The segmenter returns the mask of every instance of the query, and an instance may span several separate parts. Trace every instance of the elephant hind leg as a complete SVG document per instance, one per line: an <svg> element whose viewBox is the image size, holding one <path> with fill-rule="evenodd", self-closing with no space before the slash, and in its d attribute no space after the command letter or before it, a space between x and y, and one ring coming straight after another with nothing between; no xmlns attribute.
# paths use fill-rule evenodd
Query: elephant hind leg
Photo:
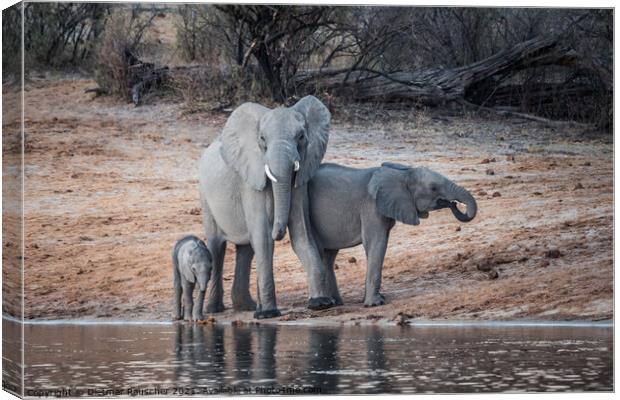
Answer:
<svg viewBox="0 0 620 400"><path fill-rule="evenodd" d="M223 296L223 275L222 277L224 259L226 247L226 241L220 237L209 237L207 246L212 256L212 269L211 280L207 310L208 313L216 313L224 311Z"/></svg>
<svg viewBox="0 0 620 400"><path fill-rule="evenodd" d="M327 249L323 251L322 258L323 262L326 267L327 271L327 283L329 286L329 292L334 298L336 305L343 305L343 302L338 290L336 276L334 270L335 260L339 251L340 250L327 250Z"/></svg>
<svg viewBox="0 0 620 400"><path fill-rule="evenodd" d="M236 245L236 260L235 271L232 289L232 297L233 309L236 311L256 311L256 303L252 298L249 290L250 280L251 264L254 253L251 245Z"/></svg>

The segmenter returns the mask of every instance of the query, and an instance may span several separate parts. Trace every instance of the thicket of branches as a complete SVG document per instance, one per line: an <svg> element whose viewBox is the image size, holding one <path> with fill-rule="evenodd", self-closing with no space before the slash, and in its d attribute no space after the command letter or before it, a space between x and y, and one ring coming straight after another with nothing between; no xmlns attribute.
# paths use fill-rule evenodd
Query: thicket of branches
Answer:
<svg viewBox="0 0 620 400"><path fill-rule="evenodd" d="M531 113L553 119L572 119L610 126L612 110L613 18L611 10L438 8L389 7L227 6L188 5L180 8L181 22L178 31L178 42L187 60L211 64L225 64L241 71L249 67L257 67L269 90L265 95L280 103L309 92L348 95L360 100L389 101L407 100L408 95L399 96L386 90L384 99L380 95L385 86L403 76L409 79L431 79L440 72L464 68L535 38L549 39L551 44L532 49L532 54L526 52L512 64L484 79L464 85L463 100L475 105ZM547 51L550 57L529 63L527 58L533 58ZM385 77L381 83L363 82L377 77Z"/></svg>
<svg viewBox="0 0 620 400"><path fill-rule="evenodd" d="M128 91L147 87L157 79L168 78L192 99L202 89L223 104L244 100L243 96L260 96L284 104L309 93L358 101L391 102L431 105L457 103L482 110L535 114L539 117L583 121L606 127L611 125L613 81L613 11L597 9L453 8L288 6L266 5L214 5L196 4L176 6L170 11L177 19L177 50L190 67L163 70L138 59L141 36L153 17L137 5L127 6L79 3L26 3L26 59L34 65L91 65L107 91L132 95ZM16 17L5 10L4 48L15 48L19 41L10 33ZM133 72L135 64L143 67L144 76ZM3 57L3 67L11 66L10 57Z"/></svg>

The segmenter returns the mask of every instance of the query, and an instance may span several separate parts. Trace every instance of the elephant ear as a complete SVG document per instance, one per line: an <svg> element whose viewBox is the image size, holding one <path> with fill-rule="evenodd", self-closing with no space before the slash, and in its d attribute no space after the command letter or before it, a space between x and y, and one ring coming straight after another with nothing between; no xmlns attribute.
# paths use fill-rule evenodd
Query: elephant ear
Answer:
<svg viewBox="0 0 620 400"><path fill-rule="evenodd" d="M188 264L184 264L181 268L181 273L183 276L188 282L195 283L195 276L193 272L190 267L192 266Z"/></svg>
<svg viewBox="0 0 620 400"><path fill-rule="evenodd" d="M223 130L220 136L221 146L220 151L223 158L227 165L240 175L244 181L254 189L259 191L264 189L266 182L266 178L264 170L264 155L258 144L258 138L259 122L262 116L269 111L269 109L256 103L245 103L237 108L229 117Z"/></svg>
<svg viewBox="0 0 620 400"><path fill-rule="evenodd" d="M322 160L327 148L331 115L327 107L319 100L316 97L309 95L298 101L292 108L304 116L306 123L306 140L307 142L302 154L300 154L302 161L296 176L295 187L301 186L305 184L313 177L319 166Z"/></svg>
<svg viewBox="0 0 620 400"><path fill-rule="evenodd" d="M372 176L368 185L368 192L375 201L379 213L386 217L391 218L410 225L419 225L420 222L418 217L414 199L412 194L407 187L407 172L403 170L390 167L383 166L376 171Z"/></svg>

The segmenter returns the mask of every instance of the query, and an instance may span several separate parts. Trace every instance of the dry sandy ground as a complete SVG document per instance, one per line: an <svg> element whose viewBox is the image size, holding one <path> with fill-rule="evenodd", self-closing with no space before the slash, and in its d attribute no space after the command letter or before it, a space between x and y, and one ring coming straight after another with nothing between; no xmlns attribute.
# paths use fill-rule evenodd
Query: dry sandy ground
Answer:
<svg viewBox="0 0 620 400"><path fill-rule="evenodd" d="M362 301L366 263L362 247L341 251L337 260L337 276L345 306L312 313L304 308L307 296L305 273L286 239L277 244L275 259L276 287L283 320L315 318L339 321L393 320L400 312L408 318L433 319L577 319L596 320L612 318L613 296L613 150L610 136L592 136L575 127L550 129L520 120L464 118L436 116L413 110L390 123L368 121L367 113L360 111L355 123L344 122L336 112L326 159L356 167L375 166L386 160L436 169L472 191L479 202L479 214L473 222L461 225L447 210L435 212L418 227L397 224L392 233L383 271L383 290L389 303L381 307L363 308ZM26 95L25 214L25 318L83 318L170 319L172 292L170 252L173 242L185 234L202 232L197 187L197 160L222 127L226 115L182 114L179 106L162 102L135 108L111 98L96 98L82 92L95 84L85 79L32 81L28 85ZM18 108L18 94L5 86L4 154L3 171L7 194L20 156L12 135L19 131L19 124L5 114ZM19 244L5 221L4 260L4 290L16 289ZM225 305L230 308L230 290L233 274L234 248L229 245L225 266ZM234 314L229 310L215 318L248 319L252 313ZM13 302L5 301L4 312L15 314L19 304L16 295ZM5 207L5 218L15 210Z"/></svg>

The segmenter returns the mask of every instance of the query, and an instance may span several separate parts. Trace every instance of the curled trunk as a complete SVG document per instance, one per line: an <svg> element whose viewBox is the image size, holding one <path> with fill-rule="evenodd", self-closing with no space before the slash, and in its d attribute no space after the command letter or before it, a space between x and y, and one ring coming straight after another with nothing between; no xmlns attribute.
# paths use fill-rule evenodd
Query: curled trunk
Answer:
<svg viewBox="0 0 620 400"><path fill-rule="evenodd" d="M453 184L450 188L449 199L449 204L444 204L444 206L448 206L457 220L464 222L469 222L475 218L477 211L477 205L473 196L465 189L457 185ZM467 208L465 214L459 210L455 201L465 204L466 208Z"/></svg>

